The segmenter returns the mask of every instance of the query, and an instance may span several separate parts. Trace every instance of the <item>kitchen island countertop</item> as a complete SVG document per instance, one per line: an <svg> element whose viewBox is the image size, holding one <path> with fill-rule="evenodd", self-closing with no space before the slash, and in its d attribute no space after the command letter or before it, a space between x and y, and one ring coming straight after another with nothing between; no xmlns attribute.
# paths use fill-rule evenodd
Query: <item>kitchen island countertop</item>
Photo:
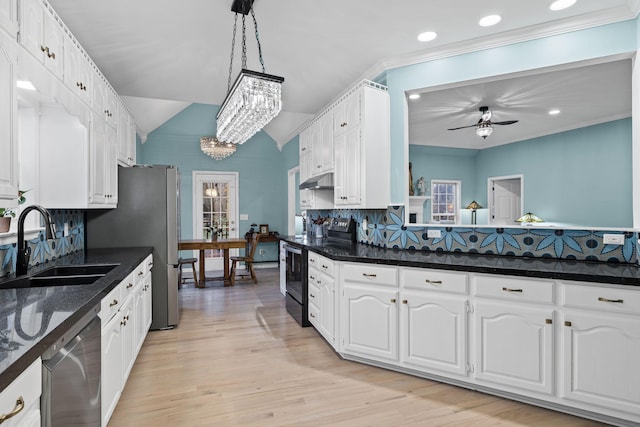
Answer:
<svg viewBox="0 0 640 427"><path fill-rule="evenodd" d="M337 261L355 262L450 270L469 272L508 275L588 282L624 286L640 286L640 268L635 264L614 263L557 259L491 255L454 252L443 252L391 249L358 243L348 246L332 244L323 239L295 236L280 236L281 240L320 254Z"/></svg>
<svg viewBox="0 0 640 427"><path fill-rule="evenodd" d="M118 264L115 268L91 285L78 285L7 289L2 287L13 277L0 278L0 392L8 385L90 311L98 309L102 299L145 259L154 249L150 247L135 247L133 248L92 249L58 258L57 260L33 267L28 272L32 275L58 265L105 264Z"/></svg>

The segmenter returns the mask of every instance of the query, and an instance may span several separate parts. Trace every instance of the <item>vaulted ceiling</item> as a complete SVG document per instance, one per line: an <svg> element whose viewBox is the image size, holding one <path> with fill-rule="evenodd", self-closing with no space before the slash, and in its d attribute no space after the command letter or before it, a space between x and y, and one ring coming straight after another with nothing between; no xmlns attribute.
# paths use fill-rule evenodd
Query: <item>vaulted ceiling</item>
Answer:
<svg viewBox="0 0 640 427"><path fill-rule="evenodd" d="M493 0L481 2L474 0L402 0L393 2L386 0L255 0L254 6L267 73L283 76L283 112L265 129L281 148L302 125L338 96L349 86L361 78L374 78L388 67L412 63L440 50L463 49L467 43L488 45L498 39L521 39L531 32L555 31L614 22L635 17L640 9L640 0L578 0L573 7L560 11L550 11L551 0L533 1ZM230 9L232 0L114 0L106 1L48 0L130 108L143 137L191 103L221 104L226 94L234 16ZM247 36L248 68L260 70L252 23L249 18ZM500 14L503 21L492 27L479 27L478 20L488 14ZM428 43L417 41L417 35L423 31L436 31L439 37ZM236 50L233 77L238 73L240 52ZM471 123L477 118L469 116Z"/></svg>

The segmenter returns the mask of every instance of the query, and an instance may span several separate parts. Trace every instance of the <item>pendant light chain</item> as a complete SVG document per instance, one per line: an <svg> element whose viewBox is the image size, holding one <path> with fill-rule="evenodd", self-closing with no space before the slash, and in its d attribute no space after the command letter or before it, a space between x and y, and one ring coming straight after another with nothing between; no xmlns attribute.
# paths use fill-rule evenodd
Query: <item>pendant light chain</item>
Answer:
<svg viewBox="0 0 640 427"><path fill-rule="evenodd" d="M246 49L246 25L245 20L246 16L244 13L242 16L242 64L241 69L246 69L247 67L246 62L247 64Z"/></svg>
<svg viewBox="0 0 640 427"><path fill-rule="evenodd" d="M228 87L227 92L228 94L231 88L231 83L233 64L234 56L235 44L237 25L237 14L236 12L235 17L233 31L232 44L231 48L230 63L229 68L228 83Z"/></svg>
<svg viewBox="0 0 640 427"><path fill-rule="evenodd" d="M262 54L261 45L259 38L259 35L257 22L253 8L251 8L251 14L253 19L258 50L259 56L259 60L261 64L262 68L262 72L265 73L265 67L263 58Z"/></svg>

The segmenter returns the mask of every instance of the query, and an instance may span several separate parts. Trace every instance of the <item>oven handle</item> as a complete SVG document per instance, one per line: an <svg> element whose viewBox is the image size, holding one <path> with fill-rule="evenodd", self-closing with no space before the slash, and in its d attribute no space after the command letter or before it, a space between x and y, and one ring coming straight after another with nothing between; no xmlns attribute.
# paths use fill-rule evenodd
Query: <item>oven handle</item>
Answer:
<svg viewBox="0 0 640 427"><path fill-rule="evenodd" d="M302 250L299 248L285 244L284 247L284 248L287 252L291 252L300 255L302 254Z"/></svg>

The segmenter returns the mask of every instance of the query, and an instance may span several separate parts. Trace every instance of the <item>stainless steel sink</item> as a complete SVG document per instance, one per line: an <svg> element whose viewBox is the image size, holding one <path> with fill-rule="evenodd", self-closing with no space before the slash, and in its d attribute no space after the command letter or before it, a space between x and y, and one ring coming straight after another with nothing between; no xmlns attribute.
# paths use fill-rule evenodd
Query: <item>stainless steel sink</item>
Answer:
<svg viewBox="0 0 640 427"><path fill-rule="evenodd" d="M38 287L57 286L86 285L90 285L106 275L110 271L119 264L86 264L84 265L77 265L55 266L36 274L32 276L22 277L12 280L0 283L0 289L8 289Z"/></svg>
<svg viewBox="0 0 640 427"><path fill-rule="evenodd" d="M0 289L11 289L37 287L57 286L80 285L89 285L104 277L104 274L95 274L93 275L65 276L51 277L24 277L0 283Z"/></svg>
<svg viewBox="0 0 640 427"><path fill-rule="evenodd" d="M36 278L45 277L59 277L63 276L67 277L72 276L97 275L105 275L119 264L96 264L88 265L75 265L55 266L34 275L32 277Z"/></svg>

